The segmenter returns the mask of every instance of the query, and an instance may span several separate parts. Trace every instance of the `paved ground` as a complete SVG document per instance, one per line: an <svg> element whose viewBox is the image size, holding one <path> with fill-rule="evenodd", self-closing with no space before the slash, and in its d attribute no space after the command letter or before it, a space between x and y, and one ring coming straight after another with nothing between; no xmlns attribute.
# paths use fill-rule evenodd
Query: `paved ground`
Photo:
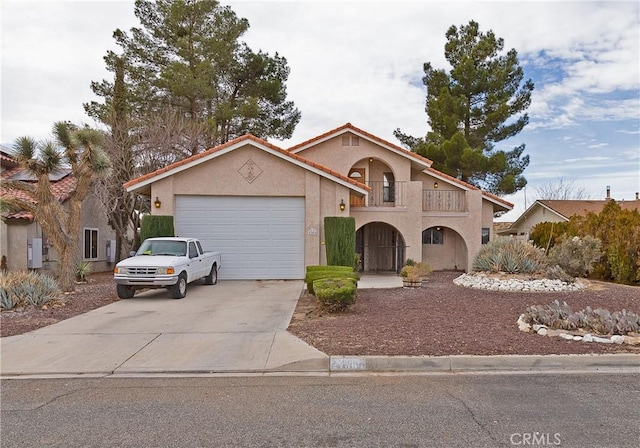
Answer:
<svg viewBox="0 0 640 448"><path fill-rule="evenodd" d="M1 376L24 375L95 374L173 372L260 372L275 369L316 370L328 363L328 357L286 331L303 285L302 281L221 281L218 285L208 286L197 284L190 285L187 297L181 300L171 299L165 290L155 290L137 294L133 299L120 301L85 314L27 334L1 339Z"/></svg>
<svg viewBox="0 0 640 448"><path fill-rule="evenodd" d="M578 370L619 372L623 371L640 372L640 356L634 355L477 356L407 357L375 356L329 356L304 342L286 331L303 286L303 281L222 281L214 286L191 284L186 299L172 300L164 289L138 293L133 299L120 301L93 311L26 334L1 339L0 377L17 377L84 375L128 375L232 373L309 372L324 374L344 374L370 372L556 371ZM401 279L397 276L364 276L359 282L359 288L401 287Z"/></svg>

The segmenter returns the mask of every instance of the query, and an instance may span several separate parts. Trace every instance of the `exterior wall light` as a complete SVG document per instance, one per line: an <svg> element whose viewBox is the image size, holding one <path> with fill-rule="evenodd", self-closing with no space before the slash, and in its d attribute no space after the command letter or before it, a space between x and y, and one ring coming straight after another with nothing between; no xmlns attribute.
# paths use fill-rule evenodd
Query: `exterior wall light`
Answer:
<svg viewBox="0 0 640 448"><path fill-rule="evenodd" d="M156 208L160 208L161 206L161 202L157 196L156 199L154 202L155 209Z"/></svg>
<svg viewBox="0 0 640 448"><path fill-rule="evenodd" d="M438 187L438 182L436 182L438 181L434 182L434 189L437 189Z"/></svg>
<svg viewBox="0 0 640 448"><path fill-rule="evenodd" d="M341 199L341 201L339 205L340 210L343 211L344 211L346 206L343 199Z"/></svg>

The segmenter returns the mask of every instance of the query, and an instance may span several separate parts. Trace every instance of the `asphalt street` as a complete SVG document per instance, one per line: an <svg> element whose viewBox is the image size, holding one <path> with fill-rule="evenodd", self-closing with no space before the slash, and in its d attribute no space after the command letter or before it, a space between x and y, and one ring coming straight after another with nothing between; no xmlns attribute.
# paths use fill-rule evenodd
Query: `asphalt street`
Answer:
<svg viewBox="0 0 640 448"><path fill-rule="evenodd" d="M640 423L638 409L640 398L640 375L627 373L501 374L449 374L411 376L370 374L307 376L202 376L178 378L89 378L6 380L1 381L1 447L12 447L413 447L491 447L536 446L637 448L640 444Z"/></svg>

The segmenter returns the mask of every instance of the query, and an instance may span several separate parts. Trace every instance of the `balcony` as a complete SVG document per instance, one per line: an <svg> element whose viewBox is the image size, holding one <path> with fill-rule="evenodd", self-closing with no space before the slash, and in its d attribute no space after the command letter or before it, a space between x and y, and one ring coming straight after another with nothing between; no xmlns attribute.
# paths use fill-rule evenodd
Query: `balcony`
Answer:
<svg viewBox="0 0 640 448"><path fill-rule="evenodd" d="M468 212L466 191L446 190L431 189L433 190L423 190L422 203L422 207L423 211L458 212Z"/></svg>
<svg viewBox="0 0 640 448"><path fill-rule="evenodd" d="M406 181L395 182L379 181L371 181L364 183L372 188L367 198L351 195L350 200L350 207L399 207L406 206ZM368 203L365 202L368 198Z"/></svg>

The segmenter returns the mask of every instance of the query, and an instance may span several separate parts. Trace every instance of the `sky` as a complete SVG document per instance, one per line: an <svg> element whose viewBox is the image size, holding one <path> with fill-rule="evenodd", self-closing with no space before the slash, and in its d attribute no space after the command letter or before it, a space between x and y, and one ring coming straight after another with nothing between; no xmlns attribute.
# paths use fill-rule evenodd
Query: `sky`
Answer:
<svg viewBox="0 0 640 448"><path fill-rule="evenodd" d="M505 50L516 49L525 77L535 83L527 126L521 133L495 146L506 151L524 143L531 162L524 172L528 187L504 198L514 204L514 209L497 220L513 221L539 197L539 189L561 182L583 191L587 199L604 199L608 185L615 200L632 200L640 189L640 2L538 1L372 1L220 1L231 7L236 14L249 20L250 28L242 39L253 49L286 57L291 72L287 84L288 97L303 114L291 140L270 140L284 149L349 122L377 136L399 145L392 132L399 127L403 133L422 138L430 130L425 109L426 90L422 83L424 62L430 62L436 69L451 69L443 56L448 27L466 25L471 20L478 22L482 32L492 31L504 40ZM102 59L108 50L118 51L111 34L118 28L127 31L138 25L132 0L100 1L2 0L1 5L0 143L7 147L24 134L39 139L48 139L53 122L64 120L98 126L84 112L83 103L98 99L89 88L92 81L113 80Z"/></svg>

